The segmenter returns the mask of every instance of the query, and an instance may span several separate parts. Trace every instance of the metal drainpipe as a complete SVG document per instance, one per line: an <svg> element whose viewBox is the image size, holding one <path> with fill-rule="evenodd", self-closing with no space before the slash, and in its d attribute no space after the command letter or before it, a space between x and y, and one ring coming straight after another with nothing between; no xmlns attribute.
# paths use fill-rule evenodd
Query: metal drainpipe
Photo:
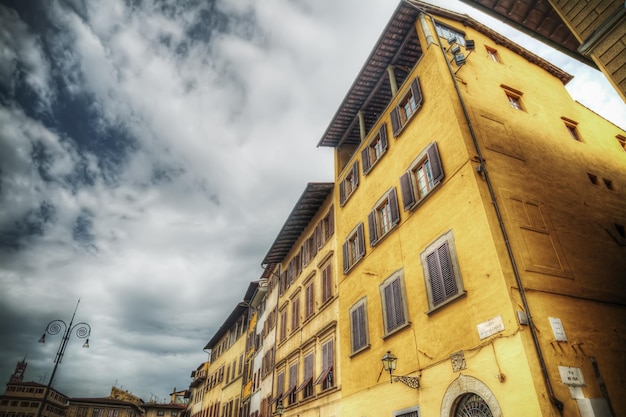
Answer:
<svg viewBox="0 0 626 417"><path fill-rule="evenodd" d="M527 317L534 345L540 364L545 384L552 403L562 414L564 407L563 402L556 398L548 373L542 350L540 346L536 328L534 324L519 271L515 260L513 252L498 203L495 194L476 135L453 70L448 60L440 38L435 29L436 36L439 46L447 66L465 117L480 164L478 168L480 169L485 179L489 192L498 220L509 258ZM425 12L415 5L406 0L402 0L407 4L411 5L429 18L432 24L436 27L434 18L429 14Z"/></svg>

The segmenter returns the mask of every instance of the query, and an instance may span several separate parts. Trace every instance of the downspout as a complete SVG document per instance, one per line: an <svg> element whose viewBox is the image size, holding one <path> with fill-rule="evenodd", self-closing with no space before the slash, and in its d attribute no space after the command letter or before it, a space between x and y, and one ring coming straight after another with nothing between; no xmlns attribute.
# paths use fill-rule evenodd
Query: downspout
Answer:
<svg viewBox="0 0 626 417"><path fill-rule="evenodd" d="M479 161L478 172L482 173L485 179L493 206L497 217L508 255L519 290L523 306L526 312L534 346L539 360L544 380L551 402L562 414L564 407L563 402L556 398L549 376L544 356L539 341L537 331L534 324L520 275L503 219L502 214L497 201L495 193L475 132L453 70L448 60L439 35L436 33L437 40L449 72L462 108ZM428 16L434 26L436 26L434 18L407 0L401 0L420 11L420 13Z"/></svg>

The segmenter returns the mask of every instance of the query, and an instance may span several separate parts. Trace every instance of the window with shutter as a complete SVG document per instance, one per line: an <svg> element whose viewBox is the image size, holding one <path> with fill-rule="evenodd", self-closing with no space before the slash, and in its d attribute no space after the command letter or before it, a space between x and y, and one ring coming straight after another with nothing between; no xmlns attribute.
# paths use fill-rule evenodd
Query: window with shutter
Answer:
<svg viewBox="0 0 626 417"><path fill-rule="evenodd" d="M280 314L281 319L280 328L280 340L281 342L285 340L287 335L287 309L284 309Z"/></svg>
<svg viewBox="0 0 626 417"><path fill-rule="evenodd" d="M440 184L444 176L443 170L438 150L437 143L433 142L423 151L418 156L411 164L406 172L399 179L404 212L410 210L415 207Z"/></svg>
<svg viewBox="0 0 626 417"><path fill-rule="evenodd" d="M434 242L421 254L421 260L424 271L425 281L429 306L429 312L434 310L456 299L465 294L457 261L452 232L449 231Z"/></svg>
<svg viewBox="0 0 626 417"><path fill-rule="evenodd" d="M373 246L393 228L398 224L400 219L396 191L394 187L385 194L376 204L368 216L368 220L370 237L370 245Z"/></svg>
<svg viewBox="0 0 626 417"><path fill-rule="evenodd" d="M297 393L296 390L297 386L298 368L298 364L297 362L290 365L289 372L289 388L286 394L288 398L288 404L292 404L296 402Z"/></svg>
<svg viewBox="0 0 626 417"><path fill-rule="evenodd" d="M363 224L359 223L348 236L342 247L343 257L343 268L345 274L365 255L365 241Z"/></svg>
<svg viewBox="0 0 626 417"><path fill-rule="evenodd" d="M322 304L326 303L332 297L333 293L332 288L333 290L332 271L331 264L329 263L322 268Z"/></svg>
<svg viewBox="0 0 626 417"><path fill-rule="evenodd" d="M313 375L314 359L314 355L312 352L305 355L304 360L304 376L302 384L297 388L296 392L303 391L303 398L307 398L313 395Z"/></svg>
<svg viewBox="0 0 626 417"><path fill-rule="evenodd" d="M351 330L352 354L354 354L364 349L369 346L369 340L367 320L367 307L366 298L363 298L353 305L349 311L350 317Z"/></svg>
<svg viewBox="0 0 626 417"><path fill-rule="evenodd" d="M291 330L292 332L299 327L300 322L299 321L299 307L300 303L299 294L294 298L292 300L292 326Z"/></svg>
<svg viewBox="0 0 626 417"><path fill-rule="evenodd" d="M322 344L322 371L316 380L314 385L322 384L322 390L325 390L334 386L334 377L333 373L334 361L334 339L331 339L326 342Z"/></svg>
<svg viewBox="0 0 626 417"><path fill-rule="evenodd" d="M423 102L423 96L418 78L416 77L411 83L410 87L392 110L390 116L394 138L397 137L412 117L417 113Z"/></svg>
<svg viewBox="0 0 626 417"><path fill-rule="evenodd" d="M400 270L394 273L381 284L380 288L383 311L383 320L385 333L385 337L408 324L408 314L403 279L403 272Z"/></svg>
<svg viewBox="0 0 626 417"><path fill-rule="evenodd" d="M312 280L305 286L305 318L308 318L312 316L314 312L314 281Z"/></svg>
<svg viewBox="0 0 626 417"><path fill-rule="evenodd" d="M358 186L359 176L358 161L355 161L347 175L343 179L340 184L340 203L342 207Z"/></svg>
<svg viewBox="0 0 626 417"><path fill-rule="evenodd" d="M375 136L361 152L362 158L363 172L365 176L368 173L386 151L388 146L386 124L383 124Z"/></svg>

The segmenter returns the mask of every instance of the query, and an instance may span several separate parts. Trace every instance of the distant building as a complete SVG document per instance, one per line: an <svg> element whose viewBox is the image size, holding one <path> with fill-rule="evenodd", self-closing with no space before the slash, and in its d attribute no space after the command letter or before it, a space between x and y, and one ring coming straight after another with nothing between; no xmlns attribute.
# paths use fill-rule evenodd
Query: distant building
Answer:
<svg viewBox="0 0 626 417"><path fill-rule="evenodd" d="M6 386L5 393L0 396L0 417L34 417L38 414L47 386L36 382L23 382L25 372L27 365L25 359L17 363L15 370ZM43 408L41 411L41 417L59 417L64 416L67 405L68 397L55 390L54 388L50 388Z"/></svg>
<svg viewBox="0 0 626 417"><path fill-rule="evenodd" d="M66 417L144 417L144 410L142 406L131 401L116 399L108 397L102 398L70 398L66 414Z"/></svg>
<svg viewBox="0 0 626 417"><path fill-rule="evenodd" d="M172 403L168 404L161 404L153 402L143 404L144 413L144 417L181 417L185 411L186 405L184 404L176 404Z"/></svg>
<svg viewBox="0 0 626 417"><path fill-rule="evenodd" d="M40 406L46 389L46 385L34 382L12 382L8 383L4 394L0 396L0 417L36 417ZM68 397L55 390L54 388L50 388L46 402L41 417L61 417L66 415Z"/></svg>

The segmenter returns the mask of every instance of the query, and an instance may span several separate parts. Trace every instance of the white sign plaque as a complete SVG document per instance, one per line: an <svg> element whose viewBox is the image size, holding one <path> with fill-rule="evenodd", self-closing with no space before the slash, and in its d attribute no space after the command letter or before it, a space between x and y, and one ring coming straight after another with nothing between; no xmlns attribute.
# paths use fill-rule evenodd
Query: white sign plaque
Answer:
<svg viewBox="0 0 626 417"><path fill-rule="evenodd" d="M505 329L503 321L501 315L500 315L478 324L477 329L481 340L486 338L497 333L504 331Z"/></svg>
<svg viewBox="0 0 626 417"><path fill-rule="evenodd" d="M549 319L553 332L556 341L567 341L567 339L561 320L558 318L549 317Z"/></svg>
<svg viewBox="0 0 626 417"><path fill-rule="evenodd" d="M580 387L586 385L583 376L581 368L575 367L560 366L558 367L562 382L566 385L571 386L576 386Z"/></svg>

